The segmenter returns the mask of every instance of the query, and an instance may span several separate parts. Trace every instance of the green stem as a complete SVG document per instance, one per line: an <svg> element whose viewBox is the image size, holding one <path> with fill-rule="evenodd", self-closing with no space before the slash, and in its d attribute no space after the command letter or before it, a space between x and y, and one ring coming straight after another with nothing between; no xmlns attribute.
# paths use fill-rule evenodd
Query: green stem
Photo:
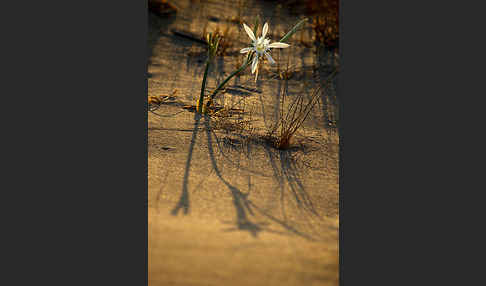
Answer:
<svg viewBox="0 0 486 286"><path fill-rule="evenodd" d="M202 108L203 104L205 87L206 86L207 76L209 68L210 63L210 59L208 58L206 61L206 65L204 74L201 88L201 92L196 111L198 112L202 112Z"/></svg>
<svg viewBox="0 0 486 286"><path fill-rule="evenodd" d="M297 32L297 31L307 20L307 18L305 18L300 21L285 35L278 41L283 43L287 41L293 34Z"/></svg>
<svg viewBox="0 0 486 286"><path fill-rule="evenodd" d="M246 68L250 62L252 58L251 56L248 56L246 61L242 66L227 77L224 81L220 83L210 96L210 97L206 105L206 108L210 107L210 106L212 103L212 101L216 95L218 91L222 89L227 82L234 76Z"/></svg>

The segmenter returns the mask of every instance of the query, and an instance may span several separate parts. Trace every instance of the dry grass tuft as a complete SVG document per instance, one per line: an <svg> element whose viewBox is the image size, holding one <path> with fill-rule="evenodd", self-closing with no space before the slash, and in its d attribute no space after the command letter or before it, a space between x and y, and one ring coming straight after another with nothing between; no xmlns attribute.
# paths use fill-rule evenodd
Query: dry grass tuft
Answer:
<svg viewBox="0 0 486 286"><path fill-rule="evenodd" d="M286 4L291 11L296 14L303 13L307 15L312 19L311 26L315 34L315 40L318 42L323 43L330 48L337 48L339 44L339 0L306 0L302 1L298 0L288 0ZM301 40L301 41L306 47L308 45Z"/></svg>
<svg viewBox="0 0 486 286"><path fill-rule="evenodd" d="M212 126L211 126L213 130L222 130L228 132L228 133L233 132L241 133L245 131L246 130L251 130L251 120L244 120L240 118L238 119L234 119L226 117L216 117L210 122L212 122Z"/></svg>
<svg viewBox="0 0 486 286"><path fill-rule="evenodd" d="M315 0L307 1L307 12L312 15L314 15L311 26L315 32L317 41L325 43L329 47L333 48L338 46L339 40L339 0L327 0L321 1Z"/></svg>
<svg viewBox="0 0 486 286"><path fill-rule="evenodd" d="M148 101L147 99L149 110L149 111L153 111L157 109L158 109L158 107L165 102L176 99L175 98L175 94L177 93L177 89L174 89L171 95L160 95L156 96L152 95L148 96Z"/></svg>
<svg viewBox="0 0 486 286"><path fill-rule="evenodd" d="M158 15L159 16L163 16L175 13L178 11L178 8L167 0L149 0L148 3L148 7L150 11Z"/></svg>
<svg viewBox="0 0 486 286"><path fill-rule="evenodd" d="M253 120L251 119L252 115L251 113L245 113L242 109L232 108L228 108L226 107L212 113L211 116L213 118L212 123L212 128L215 130L223 130L227 132L234 132L241 133L253 130L252 124Z"/></svg>
<svg viewBox="0 0 486 286"><path fill-rule="evenodd" d="M305 93L297 93L294 98L286 108L286 103L288 96L288 92L286 88L282 89L280 97L281 100L280 105L279 121L271 127L266 138L276 149L289 149L292 144L292 140L297 131L300 129L314 107L320 100L322 90L326 91L327 90L322 88L336 75L337 71L336 69L321 86L320 84L308 97Z"/></svg>
<svg viewBox="0 0 486 286"><path fill-rule="evenodd" d="M320 95L321 87L319 86L312 94L310 98L306 100L305 94L301 93L297 94L290 104L287 110L285 110L285 106L288 95L286 89L283 89L281 96L281 101L280 105L281 107L279 120L269 131L268 137L275 148L280 149L288 149L291 145L294 134L301 128L311 111L318 101Z"/></svg>

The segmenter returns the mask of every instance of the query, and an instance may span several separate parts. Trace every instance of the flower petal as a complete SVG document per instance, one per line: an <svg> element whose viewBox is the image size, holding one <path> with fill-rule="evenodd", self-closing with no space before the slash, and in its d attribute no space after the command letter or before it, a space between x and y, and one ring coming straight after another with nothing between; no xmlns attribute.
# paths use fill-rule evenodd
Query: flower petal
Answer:
<svg viewBox="0 0 486 286"><path fill-rule="evenodd" d="M266 22L263 27L262 31L262 35L261 38L265 38L266 35L268 31L268 23Z"/></svg>
<svg viewBox="0 0 486 286"><path fill-rule="evenodd" d="M267 46L270 48L286 48L290 46L289 44L279 42L275 42L270 44Z"/></svg>
<svg viewBox="0 0 486 286"><path fill-rule="evenodd" d="M252 70L251 68L252 74L255 73L256 70L258 65L258 57L259 56L255 55L252 62Z"/></svg>
<svg viewBox="0 0 486 286"><path fill-rule="evenodd" d="M250 38L254 41L256 41L255 35L254 34L252 30L244 23L243 25L246 32Z"/></svg>
<svg viewBox="0 0 486 286"><path fill-rule="evenodd" d="M252 48L246 47L248 48L244 48L240 50L240 53L247 53L252 50L250 49Z"/></svg>
<svg viewBox="0 0 486 286"><path fill-rule="evenodd" d="M265 55L271 64L275 64L275 62L271 56L268 52L265 52Z"/></svg>

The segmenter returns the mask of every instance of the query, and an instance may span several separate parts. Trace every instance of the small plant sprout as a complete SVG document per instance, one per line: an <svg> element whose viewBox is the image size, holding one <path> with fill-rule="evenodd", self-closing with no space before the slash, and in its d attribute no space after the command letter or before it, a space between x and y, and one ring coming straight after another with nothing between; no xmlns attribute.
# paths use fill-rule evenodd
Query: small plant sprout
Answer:
<svg viewBox="0 0 486 286"><path fill-rule="evenodd" d="M207 80L207 76L210 64L212 60L215 56L217 52L220 38L217 34L213 36L212 33L208 33L206 38L208 46L208 56L206 61L206 65L203 77L200 96L198 101L197 104L196 111L200 113L206 113L206 111L203 107L204 93Z"/></svg>
<svg viewBox="0 0 486 286"><path fill-rule="evenodd" d="M258 70L259 58L265 55L271 64L275 64L275 62L271 56L269 52L271 48L286 48L290 45L285 43L279 42L275 42L270 44L270 39L265 38L268 32L268 23L265 23L262 30L262 34L260 37L256 38L252 30L245 24L242 24L246 32L252 41L252 46L250 47L244 48L240 50L240 53L246 53L253 52L256 54L253 58L251 72L254 73ZM257 80L258 72L255 78L255 82Z"/></svg>
<svg viewBox="0 0 486 286"><path fill-rule="evenodd" d="M304 19L297 23L285 36L281 38L279 42L270 43L270 39L265 38L268 32L268 22L263 27L261 36L257 38L255 36L258 26L258 18L255 22L254 32L246 24L242 24L244 29L252 41L252 46L241 49L240 52L246 54L246 58L242 65L229 75L226 79L222 81L210 95L206 104L203 106L204 93L210 61L216 55L218 48L220 37L217 35L208 34L207 40L208 46L208 58L206 62L206 66L201 89L201 94L197 104L196 111L199 112L206 113L209 109L214 98L230 79L244 70L251 64L252 74L256 72L255 82L257 80L259 59L264 55L273 65L275 62L269 53L271 48L286 48L290 46L285 43L308 19Z"/></svg>

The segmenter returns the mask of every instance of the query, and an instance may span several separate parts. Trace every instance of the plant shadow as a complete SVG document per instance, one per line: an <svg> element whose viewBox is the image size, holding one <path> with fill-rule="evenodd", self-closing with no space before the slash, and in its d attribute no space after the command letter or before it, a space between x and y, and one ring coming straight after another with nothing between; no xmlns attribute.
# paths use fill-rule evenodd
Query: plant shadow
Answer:
<svg viewBox="0 0 486 286"><path fill-rule="evenodd" d="M188 181L191 163L192 157L193 152L197 137L197 134L199 130L199 126L201 118L200 113L195 113L194 118L195 122L190 145L184 173L182 190L180 198L178 202L174 208L171 212L172 215L177 215L180 210L183 209L184 214L187 215L190 209L190 204L188 188Z"/></svg>
<svg viewBox="0 0 486 286"><path fill-rule="evenodd" d="M237 230L248 231L252 236L257 237L259 233L263 231L285 235L297 235L309 240L316 240L315 238L299 230L288 223L286 218L280 219L259 206L249 198L250 192L243 192L224 177L218 166L215 156L215 151L213 147L213 136L218 140L216 134L212 132L210 123L211 119L209 116L205 116L204 125L207 139L208 151L212 167L216 175L225 186L232 196L232 200L236 213L236 224L235 228L228 229L225 231L233 231ZM279 178L282 185L284 180L288 181L295 200L306 210L312 212L314 215L319 216L314 208L313 204L304 187L299 175L294 161L289 152L283 151L278 151L280 155L276 158L272 150L268 149L268 155L273 165L277 170L277 162L280 162L279 166L284 172L274 175ZM257 213L286 230L283 232L270 228L269 223L264 221L256 222L252 218ZM257 142L251 142L246 146L249 152L251 148L251 144L256 144L260 145L264 142L259 141ZM220 152L224 153L220 144L216 142ZM284 193L284 187L280 190ZM249 191L251 184L249 182Z"/></svg>
<svg viewBox="0 0 486 286"><path fill-rule="evenodd" d="M265 227L261 224L252 222L248 217L248 213L253 215L252 209L248 199L248 194L243 193L236 187L223 178L221 172L215 159L213 147L211 130L210 125L210 117L205 115L205 121L204 121L207 138L207 140L209 155L213 169L216 175L220 180L228 189L232 196L233 202L236 212L237 221L236 222L237 229L242 230L249 231L255 238L261 230Z"/></svg>

